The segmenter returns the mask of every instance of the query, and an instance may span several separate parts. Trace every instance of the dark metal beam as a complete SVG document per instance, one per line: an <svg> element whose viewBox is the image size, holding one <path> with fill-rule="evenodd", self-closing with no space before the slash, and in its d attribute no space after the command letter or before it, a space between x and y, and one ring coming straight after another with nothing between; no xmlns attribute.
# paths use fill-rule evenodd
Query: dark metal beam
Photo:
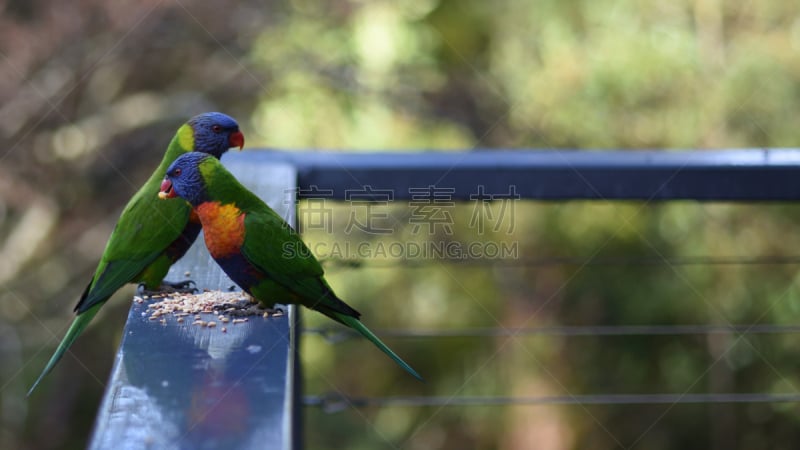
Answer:
<svg viewBox="0 0 800 450"><path fill-rule="evenodd" d="M410 199L415 191L433 186L442 194L450 193L452 200L468 200L482 194L497 197L517 195L521 198L549 200L578 199L608 199L669 200L676 199L757 201L766 200L795 200L800 198L800 149L743 149L739 150L666 151L487 150L466 152L395 152L389 153L293 152L266 150L247 151L225 157L234 160L244 160L260 165L287 163L297 167L299 197L320 197L344 200L350 195L359 195L359 199L385 200L386 192L391 192L393 200Z"/></svg>

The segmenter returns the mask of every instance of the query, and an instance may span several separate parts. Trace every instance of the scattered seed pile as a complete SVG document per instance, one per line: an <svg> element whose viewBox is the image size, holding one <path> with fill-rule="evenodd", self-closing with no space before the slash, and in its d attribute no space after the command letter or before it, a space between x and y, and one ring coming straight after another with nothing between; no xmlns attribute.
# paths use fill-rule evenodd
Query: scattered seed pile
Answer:
<svg viewBox="0 0 800 450"><path fill-rule="evenodd" d="M161 324L166 324L167 317L175 317L178 323L184 323L191 315L192 325L211 328L216 328L219 322L221 332L227 332L226 326L229 322L233 325L248 322L248 316L261 316L267 319L271 314L280 315L281 311L266 311L257 306L245 292L224 292L217 290L206 290L200 294L174 293L167 293L149 297L134 296L134 302L140 304L144 303L150 299L160 299L147 305L147 311L142 313L143 317L149 315L148 319L152 321L159 320ZM204 320L202 314L216 314L216 320Z"/></svg>

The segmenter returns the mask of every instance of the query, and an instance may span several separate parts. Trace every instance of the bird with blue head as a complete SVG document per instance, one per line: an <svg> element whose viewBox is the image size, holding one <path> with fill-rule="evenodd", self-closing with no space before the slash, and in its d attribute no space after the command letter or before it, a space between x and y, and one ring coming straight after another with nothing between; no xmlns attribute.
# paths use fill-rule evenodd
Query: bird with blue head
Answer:
<svg viewBox="0 0 800 450"><path fill-rule="evenodd" d="M360 320L360 313L348 305L336 295L324 277L323 268L298 235L286 221L257 196L246 188L215 158L200 153L190 153L181 156L168 168L158 196L166 200L180 196L193 207L202 225L205 244L210 254L228 276L244 290L265 307L272 308L276 303L301 305L319 312L336 321L353 329L369 340L409 374L420 380L421 376L375 335Z"/></svg>

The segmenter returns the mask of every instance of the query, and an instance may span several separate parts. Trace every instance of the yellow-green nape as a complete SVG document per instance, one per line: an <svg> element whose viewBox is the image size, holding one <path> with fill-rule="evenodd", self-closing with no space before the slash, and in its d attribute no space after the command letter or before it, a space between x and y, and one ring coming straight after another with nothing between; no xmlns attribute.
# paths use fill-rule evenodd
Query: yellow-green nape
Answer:
<svg viewBox="0 0 800 450"><path fill-rule="evenodd" d="M184 124L178 129L177 134L179 144L184 150L189 151L194 151L194 133L192 127L188 124Z"/></svg>
<svg viewBox="0 0 800 450"><path fill-rule="evenodd" d="M218 159L211 156L203 158L198 165L198 168L204 179L207 179L222 168L222 164Z"/></svg>

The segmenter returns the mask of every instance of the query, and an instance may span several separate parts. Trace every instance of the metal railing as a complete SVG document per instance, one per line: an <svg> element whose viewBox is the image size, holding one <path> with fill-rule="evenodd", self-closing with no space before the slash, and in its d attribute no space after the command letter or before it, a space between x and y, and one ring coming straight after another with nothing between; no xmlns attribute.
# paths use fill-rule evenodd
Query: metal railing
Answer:
<svg viewBox="0 0 800 450"><path fill-rule="evenodd" d="M485 192L501 199L504 194L515 198L552 200L575 199L617 199L727 201L786 201L800 199L800 150L788 149L712 151L483 151L460 153L343 153L252 151L226 156L223 161L238 177L293 224L296 199L321 197L344 201L350 191L360 191L362 201L390 190L395 200L411 198L417 188L447 188L452 200L476 200ZM145 304L133 303L90 446L98 449L121 443L132 448L196 448L256 448L301 448L300 410L302 406L298 360L298 312L292 307L287 315L228 326L226 332L195 326L190 322L148 320ZM216 267L200 240L169 273L172 280L189 272L199 288L229 290L233 283ZM799 401L798 396L768 397L758 394L711 394L682 398L691 402L722 402ZM544 398L536 402L673 402L677 399L657 396L634 400L623 396L590 396L578 399ZM336 406L342 399L305 398L306 405ZM367 398L346 401L348 405L384 404L378 400ZM586 332L565 329L559 332Z"/></svg>

